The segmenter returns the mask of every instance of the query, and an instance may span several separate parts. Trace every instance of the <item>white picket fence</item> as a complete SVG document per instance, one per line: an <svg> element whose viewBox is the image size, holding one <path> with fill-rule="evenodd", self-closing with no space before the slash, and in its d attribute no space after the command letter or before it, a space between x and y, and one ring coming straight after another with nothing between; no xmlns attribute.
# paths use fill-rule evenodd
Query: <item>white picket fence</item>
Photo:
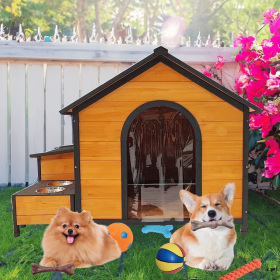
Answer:
<svg viewBox="0 0 280 280"><path fill-rule="evenodd" d="M101 52L99 43L91 52L86 53L89 44L60 44L54 48L54 43L44 43L37 45L25 43L17 44L13 42L0 44L0 130L1 134L0 141L0 186L15 185L22 185L34 183L37 179L37 160L29 158L29 154L47 151L59 146L72 144L72 129L71 116L61 116L59 110L92 90L132 65L140 59L149 55L156 46L138 46L132 45L128 51L127 46L111 45L103 45ZM217 59L217 49L189 48L183 52L175 51L170 53L197 69L201 70L203 60L209 64L213 64ZM223 69L223 84L233 90L234 80L238 74L238 65L232 61L231 55L236 52L236 48L220 48L221 53L228 62ZM62 48L68 53L61 58L57 57L57 50ZM102 53L96 58L92 53L97 51Z"/></svg>

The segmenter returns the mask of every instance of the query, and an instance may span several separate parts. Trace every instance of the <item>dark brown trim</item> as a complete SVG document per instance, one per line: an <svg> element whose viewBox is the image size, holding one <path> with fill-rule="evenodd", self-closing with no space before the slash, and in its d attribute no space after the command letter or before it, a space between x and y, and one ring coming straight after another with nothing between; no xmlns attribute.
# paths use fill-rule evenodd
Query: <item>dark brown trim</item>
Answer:
<svg viewBox="0 0 280 280"><path fill-rule="evenodd" d="M78 109L77 107L73 109L73 124L74 144L74 167L75 187L75 204L74 208L76 212L80 212L82 211L81 206L81 191L80 172L80 154L79 135L79 114Z"/></svg>
<svg viewBox="0 0 280 280"><path fill-rule="evenodd" d="M56 154L69 153L73 152L73 145L69 145L67 146L60 146L59 148L49 151L42 153L32 154L31 153L30 158L34 158L43 156L52 155Z"/></svg>
<svg viewBox="0 0 280 280"><path fill-rule="evenodd" d="M12 201L13 217L13 237L19 237L20 235L20 229L18 224L17 226L17 222L16 207L16 196L14 195L12 195Z"/></svg>
<svg viewBox="0 0 280 280"><path fill-rule="evenodd" d="M75 196L76 195L72 194L70 196L70 203L71 211L75 212Z"/></svg>
<svg viewBox="0 0 280 280"><path fill-rule="evenodd" d="M105 83L90 92L64 108L59 112L62 114L72 114L68 110L72 110L78 106L80 111L82 110L119 87L150 68L159 62L164 63L181 74L189 78L194 82L203 87L232 105L242 110L242 104L258 112L263 112L260 108L249 102L233 92L229 90L190 66L169 54L167 48L159 47L154 49L154 53L130 67Z"/></svg>
<svg viewBox="0 0 280 280"><path fill-rule="evenodd" d="M244 105L243 122L243 180L242 201L242 219L241 232L241 236L247 236L247 226L248 212L247 214L248 208L248 171L247 167L248 163L249 141L249 108L245 106Z"/></svg>
<svg viewBox="0 0 280 280"><path fill-rule="evenodd" d="M196 194L201 197L202 193L202 137L200 128L198 123L194 116L183 106L174 102L162 100L158 100L145 103L140 106L133 111L128 117L124 123L121 134L121 173L122 195L122 218L127 221L128 217L128 211L127 206L128 202L127 191L127 135L131 124L138 115L149 108L162 106L169 107L181 112L190 122L194 130L195 136L195 146L196 178Z"/></svg>
<svg viewBox="0 0 280 280"><path fill-rule="evenodd" d="M41 181L41 158L39 157L37 157L37 161L38 175L38 181Z"/></svg>

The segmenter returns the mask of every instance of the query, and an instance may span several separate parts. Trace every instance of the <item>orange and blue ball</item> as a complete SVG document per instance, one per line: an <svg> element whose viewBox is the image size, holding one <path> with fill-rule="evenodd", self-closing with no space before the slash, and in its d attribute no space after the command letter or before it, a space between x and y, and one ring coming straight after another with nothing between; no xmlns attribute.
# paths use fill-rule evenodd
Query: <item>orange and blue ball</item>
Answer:
<svg viewBox="0 0 280 280"><path fill-rule="evenodd" d="M162 246L161 246L156 255L156 263L159 269L165 273L169 274L173 274L176 273L182 269L186 261L186 256L184 251L179 245L172 243L168 243Z"/></svg>
<svg viewBox="0 0 280 280"><path fill-rule="evenodd" d="M112 224L111 224L107 227L108 233L112 238L116 240L121 250L121 252L125 252L132 244L133 240L133 234L130 228L126 225L122 223L114 223Z"/></svg>

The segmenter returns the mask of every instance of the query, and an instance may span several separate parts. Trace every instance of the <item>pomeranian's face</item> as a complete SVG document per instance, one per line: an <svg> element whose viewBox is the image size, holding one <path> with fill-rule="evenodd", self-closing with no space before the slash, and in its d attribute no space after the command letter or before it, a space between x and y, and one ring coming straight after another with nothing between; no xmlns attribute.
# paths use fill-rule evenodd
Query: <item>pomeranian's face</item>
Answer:
<svg viewBox="0 0 280 280"><path fill-rule="evenodd" d="M61 207L58 211L57 214L52 221L50 228L53 233L62 240L64 239L68 244L75 244L78 240L82 240L92 234L92 229L90 225L92 218L90 213L85 211L81 213L77 213L71 211L65 207Z"/></svg>

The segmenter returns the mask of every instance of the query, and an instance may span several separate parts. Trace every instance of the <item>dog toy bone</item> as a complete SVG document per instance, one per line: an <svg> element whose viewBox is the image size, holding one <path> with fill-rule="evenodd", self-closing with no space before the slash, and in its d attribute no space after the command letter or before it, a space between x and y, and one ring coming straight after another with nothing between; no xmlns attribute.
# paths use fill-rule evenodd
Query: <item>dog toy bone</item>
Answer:
<svg viewBox="0 0 280 280"><path fill-rule="evenodd" d="M216 221L206 222L202 222L194 220L191 221L191 227L192 231L195 231L202 228L216 226L224 226L229 228L233 228L234 226L233 220L234 220L233 216L229 216L228 218L222 220Z"/></svg>
<svg viewBox="0 0 280 280"><path fill-rule="evenodd" d="M150 232L159 233L163 234L165 238L170 238L172 234L171 233L170 231L174 228L173 227L172 225L167 225L163 226L159 225L147 225L142 228L142 232L145 233L145 234Z"/></svg>
<svg viewBox="0 0 280 280"><path fill-rule="evenodd" d="M271 251L269 251L262 260L256 259L253 261L247 264L246 264L239 268L219 278L219 280L235 280L256 269L261 267L261 265L265 262L272 260L277 259L277 255L275 254Z"/></svg>
<svg viewBox="0 0 280 280"><path fill-rule="evenodd" d="M63 272L69 275L73 275L74 273L73 269L74 263L70 263L63 266L52 267L48 267L40 266L36 264L33 263L31 266L32 267L31 272L34 275L38 273L47 272Z"/></svg>

